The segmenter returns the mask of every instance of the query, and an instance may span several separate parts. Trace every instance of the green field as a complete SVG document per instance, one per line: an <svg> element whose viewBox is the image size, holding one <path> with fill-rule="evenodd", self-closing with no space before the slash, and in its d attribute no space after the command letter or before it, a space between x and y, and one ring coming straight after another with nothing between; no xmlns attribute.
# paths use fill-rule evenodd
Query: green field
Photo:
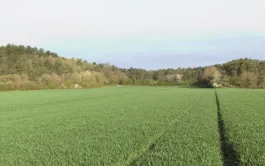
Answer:
<svg viewBox="0 0 265 166"><path fill-rule="evenodd" d="M227 164L227 157L224 145L232 145L237 154L229 154L233 161L235 156L239 158L239 164L246 165L257 165L265 163L265 136L264 132L265 127L264 104L265 90L227 89L218 89L216 94L214 89L181 88L173 87L127 87L109 87L96 89L78 90L54 90L32 91L2 92L0 96L0 165L121 165L220 165Z"/></svg>
<svg viewBox="0 0 265 166"><path fill-rule="evenodd" d="M218 96L220 100L220 106L224 121L227 134L230 144L234 145L234 147L241 161L241 165L265 165L265 90L254 90L244 89L240 90L234 89L223 89L218 91Z"/></svg>

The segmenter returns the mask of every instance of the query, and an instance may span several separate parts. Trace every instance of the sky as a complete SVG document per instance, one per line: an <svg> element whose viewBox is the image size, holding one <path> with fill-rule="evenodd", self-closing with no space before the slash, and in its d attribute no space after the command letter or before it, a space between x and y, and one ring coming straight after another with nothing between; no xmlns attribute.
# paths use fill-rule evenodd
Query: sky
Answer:
<svg viewBox="0 0 265 166"><path fill-rule="evenodd" d="M73 57L80 58L91 62L110 63L122 67L138 67L148 69L188 67L200 66L223 63L232 59L243 58L265 59L265 0L259 0L172 0L61 0L0 0L0 45L5 45L9 43L35 46L56 52L61 56L72 58Z"/></svg>

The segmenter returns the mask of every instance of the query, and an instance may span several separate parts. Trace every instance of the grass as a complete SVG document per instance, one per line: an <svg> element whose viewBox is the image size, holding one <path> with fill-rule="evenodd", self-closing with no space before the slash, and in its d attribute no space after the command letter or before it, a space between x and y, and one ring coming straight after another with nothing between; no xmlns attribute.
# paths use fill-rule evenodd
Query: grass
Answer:
<svg viewBox="0 0 265 166"><path fill-rule="evenodd" d="M240 161L239 165L264 165L265 161L265 110L264 112L265 105L264 101L265 95L265 90L236 89L221 89L217 91L220 102L221 113L225 124L226 132L227 136L229 139L229 144L233 145L235 150L238 154Z"/></svg>
<svg viewBox="0 0 265 166"><path fill-rule="evenodd" d="M219 139L217 118L216 109L216 105L214 97L214 94L212 90L205 90L200 93L202 97L201 97L199 101L195 103L192 109L187 110L184 116L171 126L172 127L168 130L155 141L144 154L130 164L139 166L144 165L206 165L217 166L222 165L220 151L220 144Z"/></svg>
<svg viewBox="0 0 265 166"><path fill-rule="evenodd" d="M214 89L181 88L171 87L125 87L109 87L96 89L23 91L9 92L2 92L0 96L0 165L112 165L224 165L226 157L223 146L233 145L240 156L240 160L247 165L257 165L264 162L264 119L263 103L264 91L254 90L238 90L230 89L218 90L218 104Z"/></svg>
<svg viewBox="0 0 265 166"><path fill-rule="evenodd" d="M7 92L1 93L0 101L1 101L0 119L1 139L0 165L49 165L53 164L72 165L123 165L136 153L141 149L149 145L155 137L167 129L170 123L183 116L187 108L201 97L204 90L194 89L189 89L153 87L107 87L109 88L82 90L61 90L17 92Z"/></svg>

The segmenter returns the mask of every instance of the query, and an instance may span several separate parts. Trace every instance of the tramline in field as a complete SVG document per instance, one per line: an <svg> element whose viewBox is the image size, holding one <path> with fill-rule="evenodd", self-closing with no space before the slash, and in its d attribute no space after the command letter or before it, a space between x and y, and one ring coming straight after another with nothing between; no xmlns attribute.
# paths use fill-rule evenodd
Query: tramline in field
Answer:
<svg viewBox="0 0 265 166"><path fill-rule="evenodd" d="M234 146L239 158L240 165L257 165L265 163L264 154L264 121L263 100L265 91L259 90L229 89L218 89L216 94L214 89L181 88L173 87L125 87L109 87L97 89L77 90L58 90L3 92L0 96L0 142L1 146L0 155L0 165L106 165L221 165L226 162L227 158L222 147L225 141ZM220 116L219 111L225 127L220 132ZM227 141L221 138L227 135ZM217 96L220 103L215 100Z"/></svg>

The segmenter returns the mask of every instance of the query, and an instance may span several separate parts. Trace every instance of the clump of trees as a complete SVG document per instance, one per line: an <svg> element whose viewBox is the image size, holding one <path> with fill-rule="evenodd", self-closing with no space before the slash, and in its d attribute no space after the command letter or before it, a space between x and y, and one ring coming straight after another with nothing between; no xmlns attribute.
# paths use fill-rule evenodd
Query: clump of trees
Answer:
<svg viewBox="0 0 265 166"><path fill-rule="evenodd" d="M210 67L206 67L203 72L201 76L200 83L209 87L214 87L214 84L217 84L221 76L221 75L217 68L212 66Z"/></svg>
<svg viewBox="0 0 265 166"><path fill-rule="evenodd" d="M234 60L230 62L220 65L216 65L216 66L221 73L222 75L220 82L228 87L252 88L265 88L265 61L258 60L254 60L245 58L246 59L242 59Z"/></svg>
<svg viewBox="0 0 265 166"><path fill-rule="evenodd" d="M86 88L120 84L127 85L169 86L196 84L207 86L211 86L215 83L221 84L226 87L259 88L265 88L265 61L246 59L239 59L223 64L206 67L168 69L152 70L148 70L133 68L125 69L119 68L113 65L93 62L91 63L84 60L72 58L71 59L60 57L55 53L34 47L8 44L8 45L0 47L0 90L13 90L20 89L24 90L33 89L73 88L78 87Z"/></svg>
<svg viewBox="0 0 265 166"><path fill-rule="evenodd" d="M73 88L77 86L85 88L96 87L107 85L117 84L121 80L127 80L128 78L125 73L121 72L117 67L110 65L106 64L102 64L90 63L86 61L79 59L74 59L76 58L69 59L58 56L57 54L50 51L46 51L43 49L33 48L29 46L20 46L8 44L9 45L0 47L0 90L14 90L18 89L22 90L37 89L44 89L67 88Z"/></svg>

